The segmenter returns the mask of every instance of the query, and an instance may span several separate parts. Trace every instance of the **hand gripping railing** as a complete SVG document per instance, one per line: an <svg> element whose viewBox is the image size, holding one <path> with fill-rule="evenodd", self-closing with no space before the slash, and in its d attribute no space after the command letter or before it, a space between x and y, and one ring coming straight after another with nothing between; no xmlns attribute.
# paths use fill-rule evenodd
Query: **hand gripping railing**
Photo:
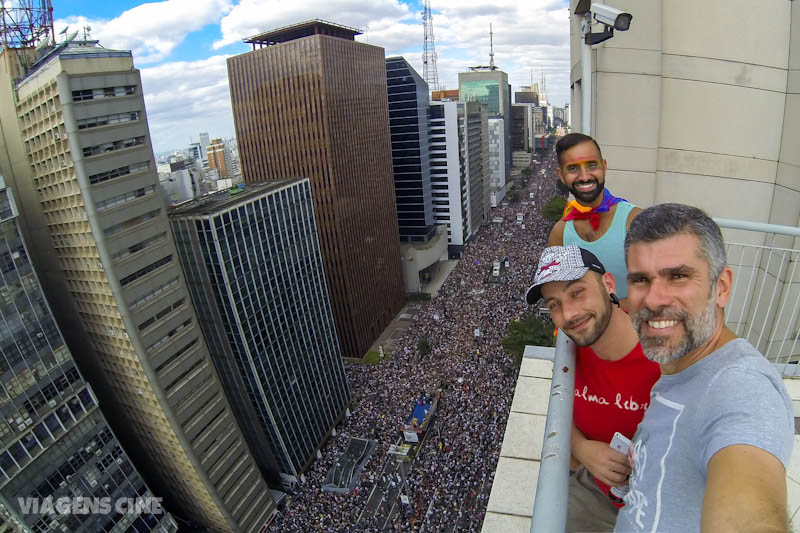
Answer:
<svg viewBox="0 0 800 533"><path fill-rule="evenodd" d="M574 343L564 334L559 334L556 342L553 373L542 449L540 466L530 531L534 533L559 533L565 531L567 514L570 454L570 445L574 396L575 360Z"/></svg>

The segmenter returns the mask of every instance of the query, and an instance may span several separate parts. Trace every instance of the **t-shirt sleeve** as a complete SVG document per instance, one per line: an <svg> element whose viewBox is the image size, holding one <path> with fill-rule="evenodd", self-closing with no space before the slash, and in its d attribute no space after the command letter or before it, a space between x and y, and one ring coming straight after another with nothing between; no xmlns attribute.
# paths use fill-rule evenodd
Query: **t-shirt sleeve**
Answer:
<svg viewBox="0 0 800 533"><path fill-rule="evenodd" d="M763 449L778 458L788 468L793 442L794 429L792 408L783 384L778 377L771 377L759 369L734 365L723 370L709 383L709 387L697 408L702 422L698 428L703 450L701 468L705 470L712 456L724 447L739 444L751 445Z"/></svg>

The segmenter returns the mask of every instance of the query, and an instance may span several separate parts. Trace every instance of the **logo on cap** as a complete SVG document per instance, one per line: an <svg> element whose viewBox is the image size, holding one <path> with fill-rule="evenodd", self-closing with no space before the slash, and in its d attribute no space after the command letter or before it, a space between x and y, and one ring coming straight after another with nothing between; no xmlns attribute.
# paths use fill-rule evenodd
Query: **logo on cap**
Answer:
<svg viewBox="0 0 800 533"><path fill-rule="evenodd" d="M539 274L539 278L545 278L550 276L558 272L561 268L561 263L558 261L552 261L540 267Z"/></svg>

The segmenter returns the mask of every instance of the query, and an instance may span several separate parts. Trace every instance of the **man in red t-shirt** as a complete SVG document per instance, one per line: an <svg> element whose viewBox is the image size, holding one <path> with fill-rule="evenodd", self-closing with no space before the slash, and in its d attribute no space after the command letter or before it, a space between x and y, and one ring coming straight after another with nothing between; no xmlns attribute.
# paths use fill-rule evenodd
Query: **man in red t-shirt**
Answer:
<svg viewBox="0 0 800 533"><path fill-rule="evenodd" d="M619 307L613 274L608 273L594 254L575 245L547 247L541 255L532 287L527 292L526 299L530 306L543 299L556 326L577 344L573 425L571 445L572 458L568 508L567 532L588 531L613 531L618 510L622 505L621 497L631 470L626 455L611 448L609 444L617 431L631 440L648 404L652 386L660 376L660 367L645 357L637 335L627 314Z"/></svg>

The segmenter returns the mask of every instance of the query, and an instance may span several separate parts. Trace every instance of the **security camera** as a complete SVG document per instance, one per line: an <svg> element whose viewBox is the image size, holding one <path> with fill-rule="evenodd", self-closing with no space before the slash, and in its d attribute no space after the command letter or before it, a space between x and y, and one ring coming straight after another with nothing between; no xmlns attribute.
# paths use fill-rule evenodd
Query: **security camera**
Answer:
<svg viewBox="0 0 800 533"><path fill-rule="evenodd" d="M632 18L631 13L626 13L616 8L605 4L592 2L590 9L592 16L595 20L605 25L610 26L619 31L625 31L629 29Z"/></svg>

